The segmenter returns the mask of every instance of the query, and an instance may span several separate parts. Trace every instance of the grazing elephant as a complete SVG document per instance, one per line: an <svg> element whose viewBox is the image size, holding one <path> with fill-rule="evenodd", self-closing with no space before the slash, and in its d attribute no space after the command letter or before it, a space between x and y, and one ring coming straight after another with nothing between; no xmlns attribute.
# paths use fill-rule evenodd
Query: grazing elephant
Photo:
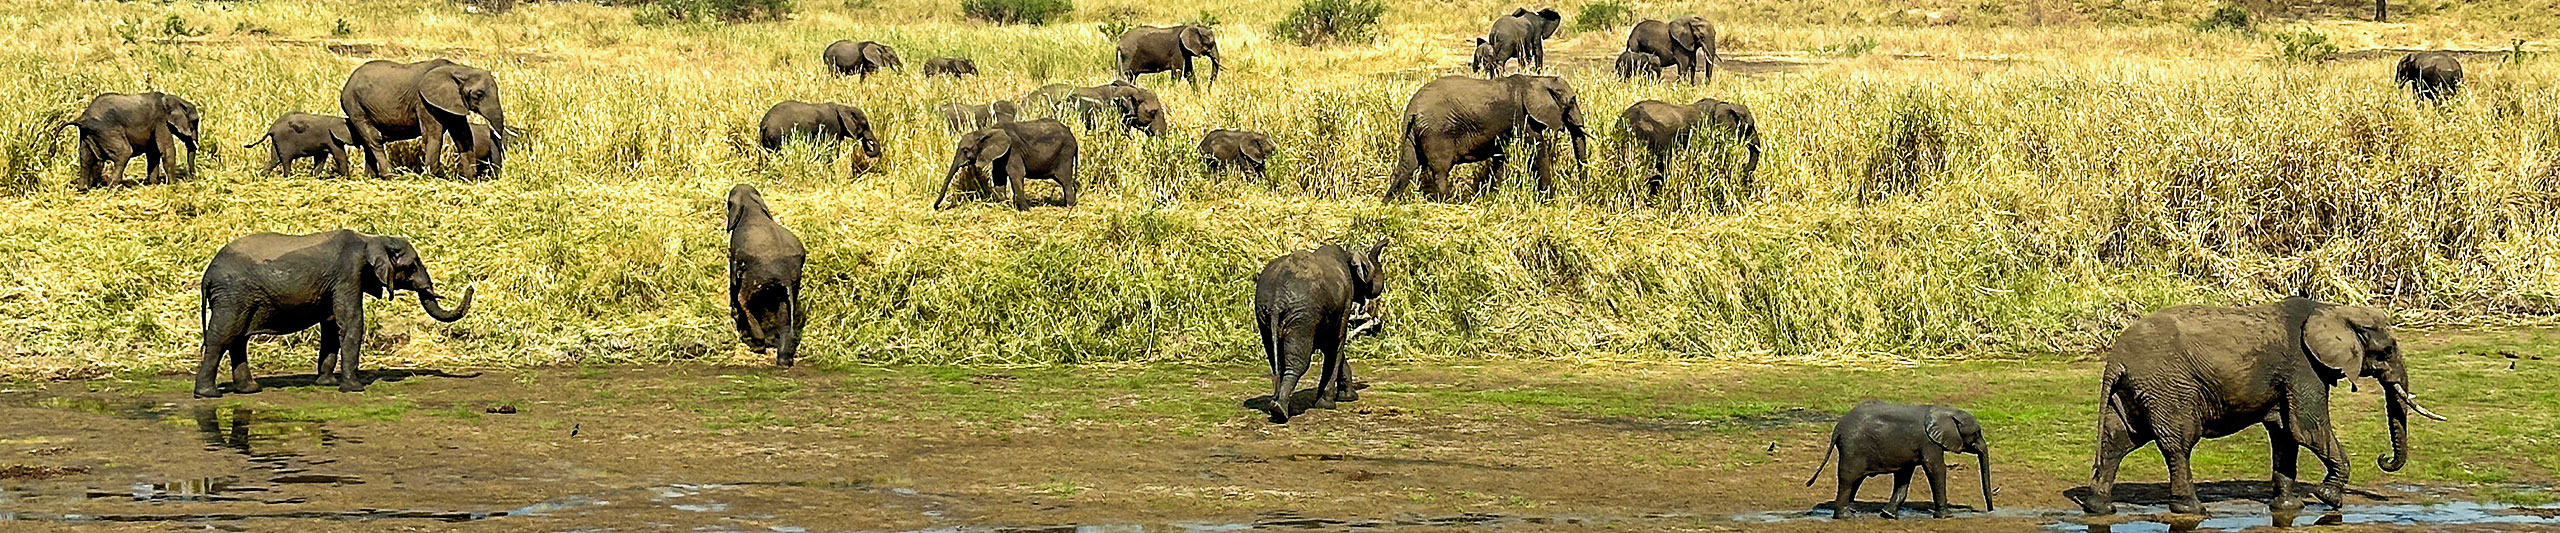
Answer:
<svg viewBox="0 0 2560 533"><path fill-rule="evenodd" d="M944 104L940 109L949 130L955 133L970 131L1002 123L1019 120L1019 109L1012 101L998 100L987 104L973 106L956 102Z"/></svg>
<svg viewBox="0 0 2560 533"><path fill-rule="evenodd" d="M972 59L958 57L936 57L930 59L926 62L922 72L925 76L946 75L957 77L979 75L979 70Z"/></svg>
<svg viewBox="0 0 2560 533"><path fill-rule="evenodd" d="M1272 260L1255 277L1254 317L1271 375L1273 396L1266 410L1272 423L1285 424L1293 414L1290 398L1309 367L1313 352L1324 352L1325 358L1317 389L1316 408L1330 408L1337 402L1357 401L1350 369L1341 347L1356 332L1374 328L1378 319L1376 303L1384 288L1381 259L1388 242L1383 237L1365 251L1356 253L1335 244L1306 251L1294 252Z"/></svg>
<svg viewBox="0 0 2560 533"><path fill-rule="evenodd" d="M1904 504L1915 467L1924 470L1932 490L1935 518L1948 518L1945 453L1969 453L1977 456L1985 512L1993 511L1990 460L1980 423L1966 411L1941 406L1892 404L1871 400L1859 403L1837 421L1823 463L1827 465L1834 451L1841 457L1833 519L1850 517L1857 489L1865 478L1880 474L1894 474L1892 496L1882 515L1892 519ZM1822 465L1805 484L1811 487L1820 477Z"/></svg>
<svg viewBox="0 0 2560 533"><path fill-rule="evenodd" d="M1117 115L1121 126L1108 131L1138 130L1152 136L1162 136L1169 130L1169 116L1160 98L1151 91L1137 86L1125 80L1117 80L1100 86L1077 89L1071 95L1087 130L1103 129L1102 122L1106 115Z"/></svg>
<svg viewBox="0 0 2560 533"><path fill-rule="evenodd" d="M1027 93L1016 101L1020 109L1037 112L1042 118L1059 118L1067 115L1067 106L1074 100L1073 96L1078 87L1061 83L1054 83L1039 87Z"/></svg>
<svg viewBox="0 0 2560 533"><path fill-rule="evenodd" d="M315 171L324 165L332 166L334 174L344 176L348 171L347 157L344 148L353 144L352 131L343 117L294 112L279 117L257 141L247 144L243 148L252 148L261 143L268 143L270 158L269 172L287 172L294 161L305 158L312 159Z"/></svg>
<svg viewBox="0 0 2560 533"><path fill-rule="evenodd" d="M1551 8L1533 12L1523 8L1518 8L1510 14L1496 19L1486 39L1494 48L1495 66L1513 59L1521 60L1522 69L1546 67L1543 41L1554 35L1562 19L1562 15Z"/></svg>
<svg viewBox="0 0 2560 533"><path fill-rule="evenodd" d="M1756 170L1761 154L1759 137L1753 115L1747 107L1710 98L1703 98L1690 105L1685 106L1654 100L1644 100L1631 105L1621 117L1621 127L1634 140L1643 144L1653 158L1653 171L1644 181L1646 198L1658 195L1667 175L1671 152L1689 147L1692 132L1702 127L1712 128L1742 143L1748 155L1741 174L1746 181Z"/></svg>
<svg viewBox="0 0 2560 533"><path fill-rule="evenodd" d="M130 158L137 155L144 156L147 164L146 181L168 184L174 177L169 167L181 146L187 151L188 174L193 176L201 115L194 104L178 96L155 92L137 94L109 93L96 96L78 118L62 125L76 128L78 133L80 174L72 186L81 189L121 184Z"/></svg>
<svg viewBox="0 0 2560 533"><path fill-rule="evenodd" d="M447 311L414 246L400 237L366 235L345 229L306 235L254 234L234 240L215 253L201 280L202 326L202 358L196 372L193 393L198 399L220 396L215 379L225 352L229 353L235 392L250 393L259 390L247 365L247 343L252 335L284 335L320 325L321 331L316 383L352 393L366 388L358 373L360 353L365 342L364 296L390 298L396 290L416 291L423 309L435 320L452 323L466 316L475 292L467 287L458 306Z"/></svg>
<svg viewBox="0 0 2560 533"><path fill-rule="evenodd" d="M1478 37L1466 41L1474 47L1468 64L1470 73L1485 74L1488 78L1497 75L1504 61L1499 52L1488 38Z"/></svg>
<svg viewBox="0 0 2560 533"><path fill-rule="evenodd" d="M789 229L776 222L759 191L751 185L737 184L729 192L724 228L729 234L729 303L732 316L740 339L756 351L774 350L777 365L788 367L795 363L804 321L800 295L802 270L807 256L803 243Z"/></svg>
<svg viewBox="0 0 2560 533"><path fill-rule="evenodd" d="M2309 447L2327 471L2312 495L2335 507L2349 478L2348 456L2329 421L2329 395L2334 384L2362 377L2375 377L2383 392L2392 453L2378 462L2384 471L2398 471L2408 456L2406 423L2409 412L2444 420L2418 404L2408 388L2408 372L2385 312L2374 308L2339 306L2298 297L2255 307L2176 306L2155 312L2129 325L2109 349L2103 371L2091 497L2080 502L2089 514L2112 514L2111 489L2122 457L2143 444L2156 442L2167 464L2173 513L2196 514L2202 511L2189 470L2189 455L2200 439L2225 437L2255 425L2267 428L2273 447L2274 510L2291 511L2302 506L2295 488L2295 462L2300 448Z"/></svg>
<svg viewBox="0 0 2560 533"><path fill-rule="evenodd" d="M1676 66L1684 80L1694 83L1712 79L1714 63L1717 59L1715 29L1700 16L1688 16L1668 22L1650 19L1638 22L1632 29L1626 46L1626 50L1652 54Z"/></svg>
<svg viewBox="0 0 2560 533"><path fill-rule="evenodd" d="M1256 132L1226 129L1217 129L1204 134L1198 148L1210 173L1224 172L1226 168L1234 168L1260 177L1266 171L1268 158L1275 150L1275 144L1269 135Z"/></svg>
<svg viewBox="0 0 2560 533"><path fill-rule="evenodd" d="M1659 80L1663 63L1661 58L1653 54L1632 50L1624 50L1617 58L1615 62L1615 70L1618 77L1622 79L1630 79L1641 77Z"/></svg>
<svg viewBox="0 0 2560 533"><path fill-rule="evenodd" d="M882 146L865 113L854 106L838 103L811 103L791 100L775 104L760 121L759 136L761 145L768 150L777 150L788 140L795 137L806 137L819 142L830 143L848 139L860 142L865 158L879 158Z"/></svg>
<svg viewBox="0 0 2560 533"><path fill-rule="evenodd" d="M1562 77L1513 74L1490 80L1448 75L1425 84L1408 102L1401 126L1399 156L1385 199L1391 201L1399 198L1416 171L1422 172L1421 187L1425 195L1438 202L1453 198L1446 179L1455 165L1479 161L1486 162L1474 185L1479 194L1492 191L1494 179L1507 161L1506 145L1517 136L1527 135L1534 151L1532 165L1542 195L1552 189L1552 157L1545 134L1561 128L1569 134L1577 162L1585 160L1587 132L1576 93Z"/></svg>
<svg viewBox="0 0 2560 533"><path fill-rule="evenodd" d="M1193 65L1193 58L1206 57L1211 61L1213 69L1211 80L1213 84L1223 69L1215 32L1207 26L1187 25L1172 27L1132 27L1121 35L1116 52L1117 79L1134 81L1138 75L1169 71L1173 76L1196 85L1197 80Z"/></svg>
<svg viewBox="0 0 2560 533"><path fill-rule="evenodd" d="M1052 118L999 124L967 133L959 139L943 186L934 203L935 210L942 209L956 182L963 192L991 191L996 186L1005 187L1013 207L1018 211L1029 209L1028 199L1023 192L1024 181L1031 179L1053 180L1059 185L1064 206L1075 206L1078 190L1075 174L1078 155L1078 140L1066 125Z"/></svg>
<svg viewBox="0 0 2560 533"><path fill-rule="evenodd" d="M2460 89L2464 75L2462 67L2456 57L2445 52L2429 51L2407 54L2396 64L2395 79L2399 84L2410 89L2422 100L2438 101L2451 96Z"/></svg>
<svg viewBox="0 0 2560 533"><path fill-rule="evenodd" d="M389 162L385 144L414 138L422 141L420 161L432 170L442 162L444 143L450 138L461 153L478 151L470 133L470 115L477 114L499 134L489 140L501 144L512 141L512 130L507 128L498 85L490 72L442 59L413 63L373 60L359 66L346 81L339 98L357 145L362 146L370 173L377 178L387 177ZM493 153L504 150L502 145L486 151Z"/></svg>
<svg viewBox="0 0 2560 533"><path fill-rule="evenodd" d="M891 46L873 41L856 42L839 40L826 47L822 56L823 62L837 75L856 75L865 81L870 73L885 69L902 69L902 62Z"/></svg>
<svg viewBox="0 0 2560 533"><path fill-rule="evenodd" d="M487 124L470 123L470 133L473 141L470 147L460 152L461 163L458 169L459 177L465 180L478 180L484 177L494 179L498 171L505 163L505 144L496 141L501 135Z"/></svg>

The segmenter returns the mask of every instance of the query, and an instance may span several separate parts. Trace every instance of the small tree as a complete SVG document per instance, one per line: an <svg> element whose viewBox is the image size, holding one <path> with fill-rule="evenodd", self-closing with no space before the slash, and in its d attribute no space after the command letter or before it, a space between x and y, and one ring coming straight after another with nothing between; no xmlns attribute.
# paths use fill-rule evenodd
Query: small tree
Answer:
<svg viewBox="0 0 2560 533"><path fill-rule="evenodd" d="M1369 42L1374 40L1377 23L1387 8L1382 0L1303 0L1296 8L1273 26L1274 33L1298 44L1308 46L1333 42Z"/></svg>
<svg viewBox="0 0 2560 533"><path fill-rule="evenodd" d="M969 17L998 23L1017 24L1044 24L1073 10L1070 0L964 0L961 6L964 13Z"/></svg>
<svg viewBox="0 0 2560 533"><path fill-rule="evenodd" d="M1602 30L1612 28L1625 23L1632 18L1632 8L1623 0L1596 0L1584 6L1574 17L1573 27L1576 31L1583 32Z"/></svg>

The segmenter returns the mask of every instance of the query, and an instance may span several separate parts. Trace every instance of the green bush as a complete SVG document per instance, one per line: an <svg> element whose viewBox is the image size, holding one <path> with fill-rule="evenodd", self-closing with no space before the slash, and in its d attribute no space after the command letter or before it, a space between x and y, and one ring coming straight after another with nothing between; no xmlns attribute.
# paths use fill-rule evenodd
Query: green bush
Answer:
<svg viewBox="0 0 2560 533"><path fill-rule="evenodd" d="M203 27L189 26L184 18L176 14L170 14L163 21L163 32L170 37L196 37L208 34L211 29Z"/></svg>
<svg viewBox="0 0 2560 533"><path fill-rule="evenodd" d="M350 36L356 33L356 29L346 20L342 18L336 20L331 30L331 35L335 37L345 37Z"/></svg>
<svg viewBox="0 0 2560 533"><path fill-rule="evenodd" d="M964 13L969 17L998 23L1019 24L1044 24L1071 11L1073 6L1069 0L964 0L961 6Z"/></svg>
<svg viewBox="0 0 2560 533"><path fill-rule="evenodd" d="M686 22L745 22L778 20L790 14L796 7L792 0L648 0L634 13L634 22L646 25Z"/></svg>
<svg viewBox="0 0 2560 533"><path fill-rule="evenodd" d="M1221 24L1221 19L1211 12L1205 9L1197 12L1193 17L1183 22L1184 25L1193 25L1214 28Z"/></svg>
<svg viewBox="0 0 2560 533"><path fill-rule="evenodd" d="M2274 35L2278 45L2278 60L2292 62L2318 62L2339 51L2337 47L2329 42L2329 38L2325 34L2306 28L2298 32L2278 33Z"/></svg>
<svg viewBox="0 0 2560 533"><path fill-rule="evenodd" d="M1633 9L1623 0L1596 0L1584 6L1574 17L1573 28L1577 31L1593 31L1613 28L1631 20Z"/></svg>
<svg viewBox="0 0 2560 533"><path fill-rule="evenodd" d="M2195 31L2204 32L2227 30L2246 32L2253 30L2253 22L2249 11L2233 3L2224 3L2209 15L2191 25Z"/></svg>
<svg viewBox="0 0 2560 533"><path fill-rule="evenodd" d="M1369 42L1375 40L1377 23L1387 8L1381 0L1303 0L1296 8L1273 26L1274 33L1297 44L1310 46L1318 44L1336 42Z"/></svg>

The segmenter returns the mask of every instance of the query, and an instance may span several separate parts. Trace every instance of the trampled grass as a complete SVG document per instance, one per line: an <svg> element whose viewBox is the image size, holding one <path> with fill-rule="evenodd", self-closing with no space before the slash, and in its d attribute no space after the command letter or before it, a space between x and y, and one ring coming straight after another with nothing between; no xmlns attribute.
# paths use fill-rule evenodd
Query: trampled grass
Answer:
<svg viewBox="0 0 2560 533"><path fill-rule="evenodd" d="M1500 193L1465 205L1380 204L1401 105L1423 80L1457 71L1461 40L1501 7L1393 5L1376 44L1302 48L1263 35L1286 4L1089 3L1057 25L994 26L965 21L946 4L803 2L795 21L639 26L624 8L535 3L485 17L436 0L134 4L45 0L10 10L0 42L0 154L0 375L39 377L187 368L197 344L195 281L214 248L247 232L353 229L410 236L441 283L479 287L474 316L452 325L428 322L411 298L372 302L373 361L397 365L528 365L742 359L722 305L721 192L734 182L756 183L810 248L808 357L820 365L1236 361L1258 356L1248 317L1251 275L1269 257L1323 243L1391 236L1388 336L1358 348L1366 358L1699 358L1839 364L2090 351L2140 311L2178 303L2258 301L2304 289L2332 299L2392 306L2413 323L2491 323L2560 312L2560 91L2550 59L2470 55L2471 91L2445 107L2421 106L2387 81L2392 54L2351 54L2315 64L2276 64L2266 36L2186 29L2210 4L2118 15L2092 8L2050 27L1985 16L1941 27L1891 18L1892 10L1845 0L1822 8L1883 17L1810 20L1776 15L1769 1L1716 8L1729 67L1706 87L1609 80L1605 61L1625 29L1566 34L1552 43L1595 135L1590 162L1570 166L1552 202L1531 198L1524 164L1514 164ZM944 102L1014 98L1043 83L1099 84L1111 53L1101 22L1177 23L1209 8L1220 21L1228 76L1194 89L1155 75L1141 81L1167 98L1177 131L1161 140L1085 134L1085 205L1017 213L988 202L937 213L928 207L953 143L931 110ZM442 56L497 72L513 122L525 128L505 178L489 182L262 175L263 155L238 148L284 111L336 112L335 90L362 59ZM191 98L207 113L204 174L174 185L70 192L72 138L54 127L99 92L157 88ZM1767 138L1761 173L1748 185L1697 177L1717 169L1714 156L1683 156L1665 201L1634 209L1626 196L1642 167L1611 140L1618 110L1642 98L1686 103L1704 95L1751 105ZM2262 22L2328 31L2342 47L2503 48L2547 19L2512 22L2477 5L2419 2L2403 26L2326 20ZM852 155L801 145L768 156L753 147L753 121L782 99L857 103L887 138L885 157L856 173ZM971 55L989 75L962 80L898 73L862 81L821 73L816 51L837 38L891 42L915 69L934 55ZM1266 180L1202 174L1191 151L1199 133L1222 127L1267 131L1284 145ZM252 348L269 368L304 368L309 334ZM1674 6L1638 5L1638 18L1679 12ZM1855 56L1811 52L1868 41ZM168 35L170 16L204 35Z"/></svg>

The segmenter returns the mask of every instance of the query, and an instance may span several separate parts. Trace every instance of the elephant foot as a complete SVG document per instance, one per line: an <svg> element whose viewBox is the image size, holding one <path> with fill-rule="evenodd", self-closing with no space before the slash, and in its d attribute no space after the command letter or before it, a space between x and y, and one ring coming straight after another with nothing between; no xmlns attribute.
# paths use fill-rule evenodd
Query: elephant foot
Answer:
<svg viewBox="0 0 2560 533"><path fill-rule="evenodd" d="M1273 409L1268 411L1268 422L1275 424L1285 424L1289 421L1289 416L1284 410L1278 409Z"/></svg>
<svg viewBox="0 0 2560 533"><path fill-rule="evenodd" d="M2321 502L2333 508L2342 508L2342 498L2343 486L2324 483L2312 489L2311 494Z"/></svg>
<svg viewBox="0 0 2560 533"><path fill-rule="evenodd" d="M339 380L338 376L330 373L323 372L318 374L314 381L314 385L325 386L334 386L338 384Z"/></svg>
<svg viewBox="0 0 2560 533"><path fill-rule="evenodd" d="M235 382L233 386L235 392L244 393L256 393L263 389L254 379L242 379Z"/></svg>
<svg viewBox="0 0 2560 533"><path fill-rule="evenodd" d="M361 392L365 391L366 387L360 380L348 379L343 381L337 387L340 392Z"/></svg>
<svg viewBox="0 0 2560 533"><path fill-rule="evenodd" d="M1337 402L1355 402L1359 400L1359 396L1357 392L1348 388L1339 391L1334 395L1333 400Z"/></svg>
<svg viewBox="0 0 2560 533"><path fill-rule="evenodd" d="M2115 508L2112 502L2101 500L2091 500L2082 503L2084 514L2092 516L2105 516L2115 514Z"/></svg>
<svg viewBox="0 0 2560 533"><path fill-rule="evenodd" d="M192 390L193 397L201 399L218 398L223 394L214 387L199 385Z"/></svg>
<svg viewBox="0 0 2560 533"><path fill-rule="evenodd" d="M2171 502L2168 506L2170 513L2188 515L2201 515L2205 514L2199 501L2191 498L2187 498Z"/></svg>
<svg viewBox="0 0 2560 533"><path fill-rule="evenodd" d="M2287 493L2278 495L2269 505L2271 511L2280 514L2287 514L2299 511L2303 506L2302 501L2295 495Z"/></svg>
<svg viewBox="0 0 2560 533"><path fill-rule="evenodd" d="M1313 408L1322 409L1336 409L1336 399L1330 397L1319 395L1313 405Z"/></svg>
<svg viewBox="0 0 2560 533"><path fill-rule="evenodd" d="M776 365L787 368L795 365L795 358L788 356L776 356Z"/></svg>

